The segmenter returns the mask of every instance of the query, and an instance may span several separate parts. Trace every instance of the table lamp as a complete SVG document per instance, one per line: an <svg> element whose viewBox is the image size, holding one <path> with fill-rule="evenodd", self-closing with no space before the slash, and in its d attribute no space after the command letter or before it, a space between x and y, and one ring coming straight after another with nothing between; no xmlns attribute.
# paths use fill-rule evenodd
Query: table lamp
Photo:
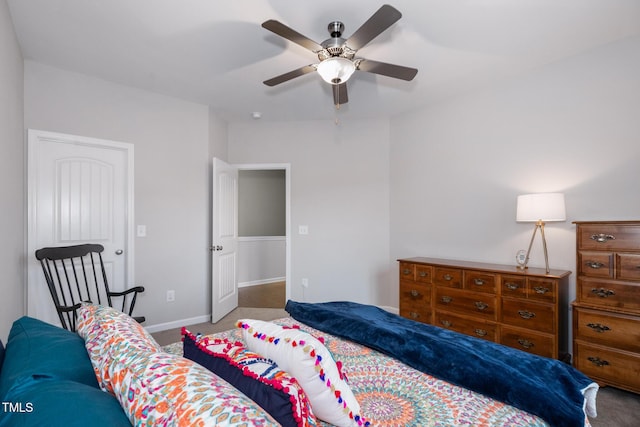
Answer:
<svg viewBox="0 0 640 427"><path fill-rule="evenodd" d="M517 198L517 222L536 222L535 227L526 255L525 261L522 267L523 269L527 268L531 249L538 229L541 231L545 261L546 273L550 272L548 260L548 256L544 228L546 222L566 221L566 214L564 194L560 193L540 193L538 194L531 194L519 195Z"/></svg>

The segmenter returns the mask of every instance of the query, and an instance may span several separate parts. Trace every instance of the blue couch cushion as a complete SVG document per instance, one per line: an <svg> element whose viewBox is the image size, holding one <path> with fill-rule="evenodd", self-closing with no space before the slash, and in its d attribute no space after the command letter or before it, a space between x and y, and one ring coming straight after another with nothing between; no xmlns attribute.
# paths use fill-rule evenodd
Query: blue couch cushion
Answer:
<svg viewBox="0 0 640 427"><path fill-rule="evenodd" d="M0 341L0 372L2 371L2 367L4 358L5 349L3 344L1 340Z"/></svg>
<svg viewBox="0 0 640 427"><path fill-rule="evenodd" d="M26 376L16 381L3 400L6 404L0 420L0 427L12 427L16 426L25 427L48 426L83 427L87 426L98 427L131 427L131 424L115 397L97 388L73 381L34 376Z"/></svg>
<svg viewBox="0 0 640 427"><path fill-rule="evenodd" d="M4 360L0 377L0 400L6 401L5 395L16 381L22 378L32 376L65 379L81 383L98 389L96 377L84 344L84 340L75 333L30 317L25 316L15 321L10 332L4 355Z"/></svg>

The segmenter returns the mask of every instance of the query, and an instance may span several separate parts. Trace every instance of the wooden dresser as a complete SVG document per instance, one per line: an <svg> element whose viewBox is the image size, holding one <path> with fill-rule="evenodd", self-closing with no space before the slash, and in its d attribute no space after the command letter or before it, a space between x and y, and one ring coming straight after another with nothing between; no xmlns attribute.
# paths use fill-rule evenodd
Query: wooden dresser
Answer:
<svg viewBox="0 0 640 427"><path fill-rule="evenodd" d="M568 325L566 315L569 271L552 270L547 275L544 269L532 268L520 270L515 266L426 258L399 259L400 315L418 321L432 324L543 356L556 359L568 353L566 348Z"/></svg>
<svg viewBox="0 0 640 427"><path fill-rule="evenodd" d="M576 299L573 305L573 346L575 365L578 369L598 382L640 393L640 221L576 222L577 254L577 280Z"/></svg>

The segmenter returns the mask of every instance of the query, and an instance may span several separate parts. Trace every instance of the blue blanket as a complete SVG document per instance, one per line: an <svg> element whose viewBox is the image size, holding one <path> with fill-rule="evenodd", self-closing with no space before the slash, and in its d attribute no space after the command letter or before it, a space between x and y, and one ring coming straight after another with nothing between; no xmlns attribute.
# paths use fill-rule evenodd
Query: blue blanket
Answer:
<svg viewBox="0 0 640 427"><path fill-rule="evenodd" d="M307 325L330 334L359 343L391 356L416 369L433 376L498 400L540 417L553 426L585 426L585 407L591 416L595 416L595 397L598 387L593 381L569 365L559 361L534 355L501 345L434 326L413 321L388 312L377 307L350 302L302 303L289 300L284 309L295 319ZM585 392L592 401L585 405Z"/></svg>

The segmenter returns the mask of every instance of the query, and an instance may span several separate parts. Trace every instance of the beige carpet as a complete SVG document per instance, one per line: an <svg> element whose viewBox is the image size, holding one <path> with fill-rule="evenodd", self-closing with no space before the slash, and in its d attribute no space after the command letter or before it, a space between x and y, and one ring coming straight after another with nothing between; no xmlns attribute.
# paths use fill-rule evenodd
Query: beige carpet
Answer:
<svg viewBox="0 0 640 427"><path fill-rule="evenodd" d="M191 325L182 325L194 333L201 333L206 335L235 328L235 323L240 319L244 318L262 320L273 320L279 318L288 317L288 313L281 308L262 308L238 307L215 324L208 322ZM176 328L154 333L152 335L157 342L162 346L174 343L181 340L181 328Z"/></svg>
<svg viewBox="0 0 640 427"><path fill-rule="evenodd" d="M602 387L598 392L596 401L598 417L589 419L592 427L636 427L640 425L640 395L611 387Z"/></svg>

